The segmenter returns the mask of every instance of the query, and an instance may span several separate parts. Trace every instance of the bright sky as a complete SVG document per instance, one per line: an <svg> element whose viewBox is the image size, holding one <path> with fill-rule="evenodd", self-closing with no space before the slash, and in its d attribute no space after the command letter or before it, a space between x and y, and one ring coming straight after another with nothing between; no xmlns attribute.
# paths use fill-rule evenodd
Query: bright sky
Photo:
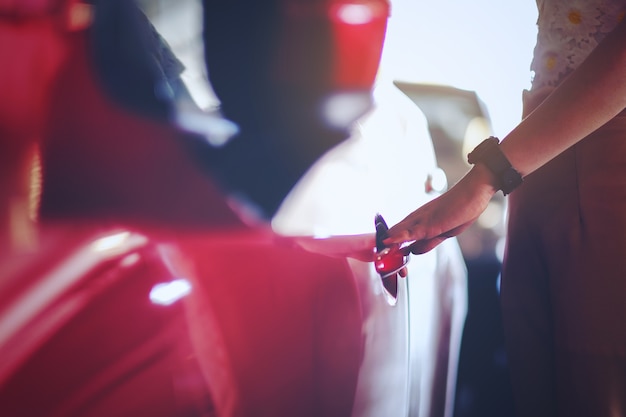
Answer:
<svg viewBox="0 0 626 417"><path fill-rule="evenodd" d="M530 85L530 63L536 35L536 3L531 0L510 0L504 1L482 0L392 0L392 11L383 60L383 69L388 76L404 81L436 83L476 91L486 105L491 117L495 135L503 137L519 122L521 111L521 92Z"/></svg>

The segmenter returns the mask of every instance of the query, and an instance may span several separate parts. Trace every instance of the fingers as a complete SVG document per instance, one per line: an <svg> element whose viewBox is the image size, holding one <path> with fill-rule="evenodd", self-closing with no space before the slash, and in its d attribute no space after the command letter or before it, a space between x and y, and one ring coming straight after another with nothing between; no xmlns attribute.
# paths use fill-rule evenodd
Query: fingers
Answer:
<svg viewBox="0 0 626 417"><path fill-rule="evenodd" d="M439 197L414 211L388 230L386 244L391 244L395 243L400 244L407 242L425 239L441 233L432 231L432 225L439 225L439 221L436 221L437 213L441 210L437 208L439 203Z"/></svg>
<svg viewBox="0 0 626 417"><path fill-rule="evenodd" d="M439 236L432 239L417 241L409 247L411 251L411 253L416 254L423 254L428 252L433 249L444 241L449 238L446 236Z"/></svg>
<svg viewBox="0 0 626 417"><path fill-rule="evenodd" d="M406 225L401 222L394 226L393 231L390 228L388 236L383 242L388 246L396 244L405 246L414 242L429 239L428 232L425 227L424 227L419 224L410 224ZM406 250L408 254L410 251Z"/></svg>
<svg viewBox="0 0 626 417"><path fill-rule="evenodd" d="M402 228L403 226L402 221L393 227L397 227L399 231L384 241L384 243L389 245L394 244L399 244L411 242L409 245L402 249L406 254L412 253L415 254L422 254L428 252L447 239L456 236L465 230L471 223L471 222L466 223L433 237L428 237L426 228L418 228L419 224L415 226Z"/></svg>
<svg viewBox="0 0 626 417"><path fill-rule="evenodd" d="M402 249L408 253L419 254L423 254L428 252L433 249L444 241L449 238L455 237L466 229L472 223L466 223L451 230L437 236L429 239L425 239L417 240L405 248Z"/></svg>
<svg viewBox="0 0 626 417"><path fill-rule="evenodd" d="M422 227L421 229L419 220L412 220L409 216L389 229L387 233L388 237L384 241L385 244L399 244L411 241L423 239L425 235Z"/></svg>
<svg viewBox="0 0 626 417"><path fill-rule="evenodd" d="M473 223L486 206L488 199L480 199L475 200L462 198L460 202L455 201L457 195L450 192L435 199L411 213L404 219L389 229L387 239L383 242L388 245L409 243L413 253L424 253L429 251L446 239L458 235Z"/></svg>

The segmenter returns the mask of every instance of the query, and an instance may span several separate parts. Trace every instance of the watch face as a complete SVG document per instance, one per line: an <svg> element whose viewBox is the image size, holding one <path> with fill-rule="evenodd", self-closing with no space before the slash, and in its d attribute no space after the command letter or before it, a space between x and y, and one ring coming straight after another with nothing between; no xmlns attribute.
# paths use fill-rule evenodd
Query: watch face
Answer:
<svg viewBox="0 0 626 417"><path fill-rule="evenodd" d="M501 188L505 196L511 192L523 182L523 180L521 176L514 168L510 167L510 168L503 171L500 176Z"/></svg>

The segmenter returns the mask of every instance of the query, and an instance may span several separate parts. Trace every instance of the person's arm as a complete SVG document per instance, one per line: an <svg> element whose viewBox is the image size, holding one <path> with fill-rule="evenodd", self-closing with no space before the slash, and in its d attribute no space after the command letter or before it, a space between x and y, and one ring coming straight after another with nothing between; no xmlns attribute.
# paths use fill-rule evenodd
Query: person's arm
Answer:
<svg viewBox="0 0 626 417"><path fill-rule="evenodd" d="M583 63L574 71L529 115L502 140L501 149L514 168L523 176L528 175L606 123L626 107L626 19L600 43ZM411 247L412 253L423 253L432 249L447 238L458 235L477 219L497 190L495 177L482 163L478 163L456 184L442 195L414 211L389 230L386 244L415 241Z"/></svg>
<svg viewBox="0 0 626 417"><path fill-rule="evenodd" d="M606 123L626 107L626 19L596 47L585 61L546 98L540 105L503 139L501 149L518 172L524 176L532 172Z"/></svg>

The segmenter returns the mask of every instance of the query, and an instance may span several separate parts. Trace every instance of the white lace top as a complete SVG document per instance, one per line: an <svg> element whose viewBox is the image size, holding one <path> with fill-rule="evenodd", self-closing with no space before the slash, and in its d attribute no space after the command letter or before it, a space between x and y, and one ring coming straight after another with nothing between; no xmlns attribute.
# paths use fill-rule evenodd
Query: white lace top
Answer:
<svg viewBox="0 0 626 417"><path fill-rule="evenodd" d="M568 74L578 66L604 37L622 20L626 12L626 0L537 0L538 12L538 34L531 69L534 73L532 85L532 90L554 87Z"/></svg>

